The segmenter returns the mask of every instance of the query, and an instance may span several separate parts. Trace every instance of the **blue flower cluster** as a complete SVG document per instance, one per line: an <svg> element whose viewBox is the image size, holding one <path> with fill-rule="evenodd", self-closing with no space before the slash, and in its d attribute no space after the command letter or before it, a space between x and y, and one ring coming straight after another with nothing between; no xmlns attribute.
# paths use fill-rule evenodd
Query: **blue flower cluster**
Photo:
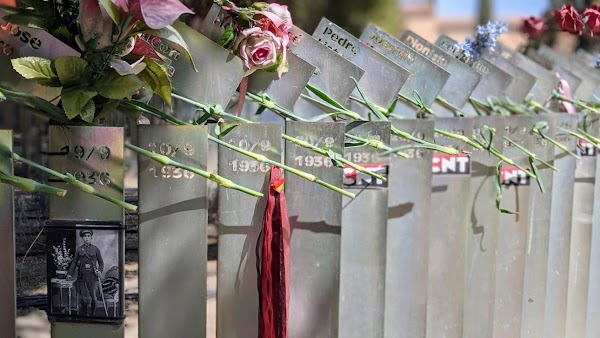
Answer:
<svg viewBox="0 0 600 338"><path fill-rule="evenodd" d="M467 38L464 44L459 45L466 57L475 60L479 59L483 54L489 51L493 51L497 44L497 38L502 34L508 31L508 25L504 22L499 21L495 22L489 22L484 26L478 26L474 39Z"/></svg>

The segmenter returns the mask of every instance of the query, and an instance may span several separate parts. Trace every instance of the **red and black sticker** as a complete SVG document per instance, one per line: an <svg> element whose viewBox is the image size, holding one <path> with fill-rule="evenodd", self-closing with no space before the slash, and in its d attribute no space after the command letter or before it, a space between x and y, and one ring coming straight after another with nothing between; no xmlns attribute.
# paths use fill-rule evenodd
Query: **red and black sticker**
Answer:
<svg viewBox="0 0 600 338"><path fill-rule="evenodd" d="M453 175L469 175L471 171L471 167L470 156L466 154L453 155L439 154L434 154L433 158L432 167L432 173L438 175L444 175L448 174Z"/></svg>
<svg viewBox="0 0 600 338"><path fill-rule="evenodd" d="M597 150L595 146L591 143L583 140L579 140L579 146L577 150L579 156L596 156L597 154Z"/></svg>
<svg viewBox="0 0 600 338"><path fill-rule="evenodd" d="M502 185L509 186L513 185L514 186L529 186L531 182L531 178L527 174L527 173L519 168L515 167L510 167L502 167L501 174L501 179Z"/></svg>
<svg viewBox="0 0 600 338"><path fill-rule="evenodd" d="M343 173L344 171L343 182L344 185L350 187L365 187L369 186L374 187L386 187L388 186L387 182L359 171L353 168L348 166L344 166ZM376 173L386 178L387 178L389 171L389 164L361 164L364 168L371 172Z"/></svg>

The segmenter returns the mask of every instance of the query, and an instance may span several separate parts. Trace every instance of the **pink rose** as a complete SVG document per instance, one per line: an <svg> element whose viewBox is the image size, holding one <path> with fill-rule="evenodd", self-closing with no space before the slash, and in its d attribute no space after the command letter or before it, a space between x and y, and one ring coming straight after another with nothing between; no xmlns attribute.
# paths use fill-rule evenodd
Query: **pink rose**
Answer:
<svg viewBox="0 0 600 338"><path fill-rule="evenodd" d="M181 14L193 12L178 0L112 0L115 4L124 11L132 14L136 19L145 23L149 28L156 29L161 29L170 25L178 19Z"/></svg>
<svg viewBox="0 0 600 338"><path fill-rule="evenodd" d="M533 39L538 39L548 30L547 21L545 18L541 18L529 17L523 21L521 28L522 32L527 34Z"/></svg>
<svg viewBox="0 0 600 338"><path fill-rule="evenodd" d="M272 21L276 27L285 32L287 32L293 25L291 14L288 10L288 7L284 5L280 5L275 3L272 3L263 11L261 13Z"/></svg>
<svg viewBox="0 0 600 338"><path fill-rule="evenodd" d="M592 7L585 10L583 14L583 16L587 19L586 23L587 25L590 29L590 35L592 35L592 37L595 33L596 35L600 34L600 6L596 5L593 5Z"/></svg>
<svg viewBox="0 0 600 338"><path fill-rule="evenodd" d="M554 19L558 24L560 30L566 31L575 34L581 35L584 30L584 24L581 19L580 15L575 8L571 5L565 5L559 10L554 10Z"/></svg>
<svg viewBox="0 0 600 338"><path fill-rule="evenodd" d="M276 36L270 31L264 31L259 27L254 27L246 29L240 33L233 45L233 51L242 59L247 70L246 75L249 75L258 69L264 69L268 71L272 70L282 71L285 64L285 48L282 43L281 39Z"/></svg>

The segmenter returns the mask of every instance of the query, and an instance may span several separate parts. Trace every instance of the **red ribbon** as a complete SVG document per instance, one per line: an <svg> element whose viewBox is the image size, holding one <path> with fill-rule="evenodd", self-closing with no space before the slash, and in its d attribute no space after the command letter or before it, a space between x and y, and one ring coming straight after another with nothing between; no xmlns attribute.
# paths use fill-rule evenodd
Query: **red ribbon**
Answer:
<svg viewBox="0 0 600 338"><path fill-rule="evenodd" d="M290 276L289 268L290 238L290 229L287 204L283 188L285 180L282 174L282 170L273 166L271 170L271 174L268 199L264 221L261 263L260 290L259 338L288 338L288 332L289 284Z"/></svg>

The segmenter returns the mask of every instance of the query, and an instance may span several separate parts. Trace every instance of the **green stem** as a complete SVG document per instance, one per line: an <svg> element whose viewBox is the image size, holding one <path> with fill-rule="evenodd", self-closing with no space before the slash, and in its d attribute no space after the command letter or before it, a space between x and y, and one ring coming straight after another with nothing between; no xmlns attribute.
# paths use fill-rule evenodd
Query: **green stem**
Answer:
<svg viewBox="0 0 600 338"><path fill-rule="evenodd" d="M137 210L137 206L136 206L114 198L99 192L92 186L79 181L72 175L68 173L65 175L46 167L25 158L24 158L13 152L12 157L15 161L19 161L44 172L51 176L55 177L87 193L98 197L125 209L134 211Z"/></svg>
<svg viewBox="0 0 600 338"><path fill-rule="evenodd" d="M61 197L65 197L67 190L42 184L30 179L12 175L7 174L1 171L0 172L0 182L7 184L26 191L32 191L44 193L54 195Z"/></svg>
<svg viewBox="0 0 600 338"><path fill-rule="evenodd" d="M577 159L581 158L575 154L566 147L566 146L551 138L546 135L540 130L536 128L533 128L533 132L537 134L544 139L548 141L569 155Z"/></svg>
<svg viewBox="0 0 600 338"><path fill-rule="evenodd" d="M230 180L215 174L204 171L198 168L175 161L164 155L154 153L131 144L125 144L126 147L163 165L167 165L177 167L194 173L205 178L215 182L223 187L240 191L255 197L264 197L262 193L246 188L235 183Z"/></svg>
<svg viewBox="0 0 600 338"><path fill-rule="evenodd" d="M519 144L512 140L507 136L503 136L505 137L503 138L512 144L516 147L522 152L530 157L534 160L536 160L545 165L551 169L556 172L560 172L560 170L554 166L540 159L533 153Z"/></svg>
<svg viewBox="0 0 600 338"><path fill-rule="evenodd" d="M483 150L482 146L472 141L468 138L463 135L460 135L441 130L436 128L434 131L439 134L461 141L468 144L474 148L478 150Z"/></svg>

